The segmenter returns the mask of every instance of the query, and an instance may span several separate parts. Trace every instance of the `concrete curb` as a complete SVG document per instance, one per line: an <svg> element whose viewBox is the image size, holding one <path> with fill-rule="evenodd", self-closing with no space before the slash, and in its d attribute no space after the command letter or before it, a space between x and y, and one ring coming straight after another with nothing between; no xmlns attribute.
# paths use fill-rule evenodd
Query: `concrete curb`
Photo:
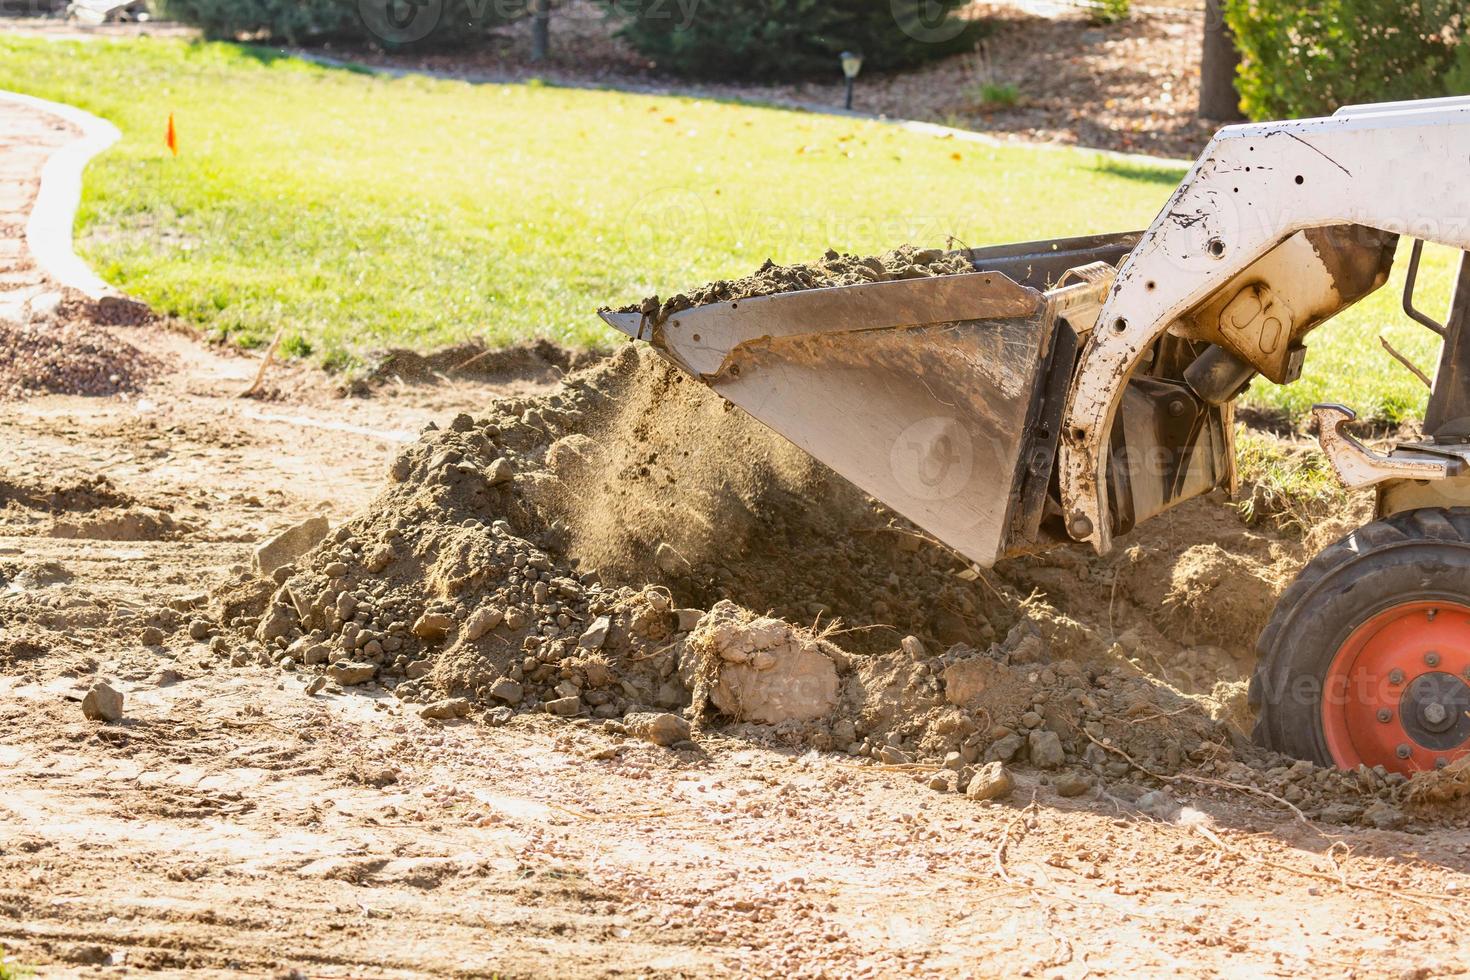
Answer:
<svg viewBox="0 0 1470 980"><path fill-rule="evenodd" d="M82 131L82 137L58 149L49 156L40 174L40 187L27 222L25 234L28 247L38 267L61 285L80 291L93 300L106 296L120 295L119 291L102 280L75 254L73 246L73 227L81 195L83 170L91 159L117 142L122 134L113 124L74 107L7 91L0 91L0 100L32 108L63 119Z"/></svg>

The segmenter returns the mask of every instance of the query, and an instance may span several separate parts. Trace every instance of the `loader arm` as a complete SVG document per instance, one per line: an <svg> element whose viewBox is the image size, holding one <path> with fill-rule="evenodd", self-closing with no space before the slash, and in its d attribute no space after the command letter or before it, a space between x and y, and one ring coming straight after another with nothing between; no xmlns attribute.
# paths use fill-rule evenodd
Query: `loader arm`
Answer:
<svg viewBox="0 0 1470 980"><path fill-rule="evenodd" d="M1229 400L1256 371L1281 384L1294 380L1302 365L1302 335L1384 283L1400 234L1465 249L1470 247L1470 97L1345 107L1333 117L1228 127L1217 134L1123 264L1081 355L1065 414L1057 470L1068 535L1106 552L1113 536L1106 481L1110 437L1131 376L1159 339L1167 334L1215 344L1217 357L1197 371L1202 397Z"/></svg>

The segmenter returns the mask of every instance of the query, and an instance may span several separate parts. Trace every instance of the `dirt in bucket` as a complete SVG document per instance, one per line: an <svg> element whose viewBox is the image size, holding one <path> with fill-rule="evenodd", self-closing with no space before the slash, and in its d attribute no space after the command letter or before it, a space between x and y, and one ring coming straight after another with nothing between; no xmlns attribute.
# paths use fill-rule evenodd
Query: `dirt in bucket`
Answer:
<svg viewBox="0 0 1470 980"><path fill-rule="evenodd" d="M860 256L828 250L820 261L805 264L779 265L769 259L755 272L739 279L714 281L661 301L657 295L618 310L643 313L655 322L661 322L676 313L702 305L818 288L857 285L864 283L971 273L976 270L963 253L905 245L876 256Z"/></svg>

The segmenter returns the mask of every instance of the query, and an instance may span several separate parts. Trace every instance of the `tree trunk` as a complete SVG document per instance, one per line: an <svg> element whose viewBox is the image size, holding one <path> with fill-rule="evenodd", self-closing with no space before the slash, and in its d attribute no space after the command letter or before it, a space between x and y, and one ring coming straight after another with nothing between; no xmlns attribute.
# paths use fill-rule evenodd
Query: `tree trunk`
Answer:
<svg viewBox="0 0 1470 980"><path fill-rule="evenodd" d="M1200 95L1198 113L1200 118L1218 121L1235 121L1243 118L1239 108L1239 97L1235 87L1236 70L1241 57L1235 46L1233 34L1224 20L1224 0L1206 0L1204 34L1202 51Z"/></svg>
<svg viewBox="0 0 1470 980"><path fill-rule="evenodd" d="M532 43L531 58L532 62L542 62L548 57L549 44L550 0L532 0Z"/></svg>

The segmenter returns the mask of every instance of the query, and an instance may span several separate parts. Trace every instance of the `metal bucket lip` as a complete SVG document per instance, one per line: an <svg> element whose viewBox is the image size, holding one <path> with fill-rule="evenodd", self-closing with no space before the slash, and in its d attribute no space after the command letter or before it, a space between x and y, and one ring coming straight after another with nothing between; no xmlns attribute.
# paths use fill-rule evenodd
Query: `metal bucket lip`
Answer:
<svg viewBox="0 0 1470 980"><path fill-rule="evenodd" d="M761 314L769 305L807 307L817 307L835 297L859 297L882 302L890 292L914 292L916 296L926 287L914 287L916 283L928 284L928 290L945 290L945 284L962 280L968 283L976 276L982 276L986 287L1019 303L1018 297L1024 295L1038 309L1043 300L1043 293L1033 287L1020 284L1003 272L977 268L969 272L802 289L694 306L672 315L663 322L656 322L649 315L633 311L598 310L598 315L604 322L634 339L653 341L659 328L669 324L697 323L714 313L733 313L744 307L747 314ZM1028 315L1030 309L1001 313L965 312L961 315L933 315L920 319L847 329L874 329L905 326L923 326L932 323L1005 316Z"/></svg>

